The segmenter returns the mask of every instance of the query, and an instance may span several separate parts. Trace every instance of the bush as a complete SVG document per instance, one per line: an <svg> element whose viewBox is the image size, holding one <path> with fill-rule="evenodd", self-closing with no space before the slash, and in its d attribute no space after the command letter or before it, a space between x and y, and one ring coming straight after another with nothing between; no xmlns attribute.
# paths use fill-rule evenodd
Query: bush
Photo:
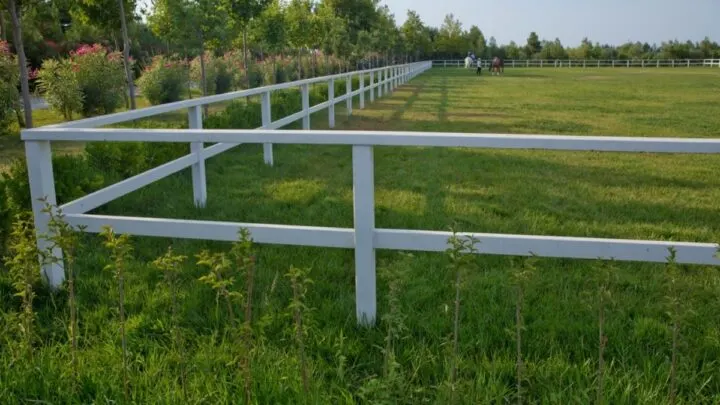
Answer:
<svg viewBox="0 0 720 405"><path fill-rule="evenodd" d="M208 117L205 123L206 128L211 129L254 129L262 125L261 107L259 103L253 102L248 102L247 104L243 101L234 101L222 112Z"/></svg>
<svg viewBox="0 0 720 405"><path fill-rule="evenodd" d="M118 52L108 53L99 43L92 46L84 45L70 53L70 58L59 62L45 61L40 71L41 87L53 108L68 118L76 111L84 116L113 113L127 97L125 77L121 56Z"/></svg>
<svg viewBox="0 0 720 405"><path fill-rule="evenodd" d="M216 69L215 80L215 94L220 94L230 92L233 88L233 76L227 63L222 59L218 58L215 63L214 68Z"/></svg>
<svg viewBox="0 0 720 405"><path fill-rule="evenodd" d="M52 158L56 195L58 204L63 204L87 194L100 188L104 185L104 177L91 167L86 157L77 155L57 155ZM14 211L31 210L31 201L27 165L25 159L17 159L11 164L9 172L2 177L9 208Z"/></svg>
<svg viewBox="0 0 720 405"><path fill-rule="evenodd" d="M182 143L153 143L131 142L92 142L85 145L85 149L90 165L99 171L119 177L124 178L130 177L185 155L189 153L189 145Z"/></svg>
<svg viewBox="0 0 720 405"><path fill-rule="evenodd" d="M19 105L19 93L17 87L19 80L19 71L16 58L10 52L8 42L0 41L0 136L4 135L9 131L9 127Z"/></svg>
<svg viewBox="0 0 720 405"><path fill-rule="evenodd" d="M80 89L83 95L82 113L85 117L97 114L108 114L115 111L127 97L126 92L126 81L122 61L122 57L119 52L108 53L100 44L96 44L91 47L86 45L71 53L71 59Z"/></svg>
<svg viewBox="0 0 720 405"><path fill-rule="evenodd" d="M104 177L91 167L88 161L84 156L68 155L53 156L53 166L56 194L58 204L63 204L99 189L104 185ZM12 162L8 173L0 175L0 253L5 251L8 233L15 215L31 210L31 199L26 161L22 158Z"/></svg>
<svg viewBox="0 0 720 405"><path fill-rule="evenodd" d="M71 120L74 112L82 111L83 96L75 73L72 68L71 63L67 60L58 61L53 59L48 59L43 62L42 67L39 73L38 87L45 95L47 101L52 109L61 113L66 120Z"/></svg>
<svg viewBox="0 0 720 405"><path fill-rule="evenodd" d="M217 58L209 52L206 52L203 58L205 65L206 89L208 95L215 94L216 89L217 69ZM202 67L200 61L200 57L195 57L190 64L190 78L193 82L197 83L199 88L202 90L203 83L202 80Z"/></svg>
<svg viewBox="0 0 720 405"><path fill-rule="evenodd" d="M150 67L146 68L138 83L144 95L152 105L155 105L172 102L179 101L188 81L188 69L185 63L171 60L162 56L154 57Z"/></svg>

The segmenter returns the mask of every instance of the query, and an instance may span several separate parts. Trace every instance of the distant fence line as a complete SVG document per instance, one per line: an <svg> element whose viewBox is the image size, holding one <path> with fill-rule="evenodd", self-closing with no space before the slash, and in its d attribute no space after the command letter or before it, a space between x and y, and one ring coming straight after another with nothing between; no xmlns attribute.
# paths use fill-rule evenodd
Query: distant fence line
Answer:
<svg viewBox="0 0 720 405"><path fill-rule="evenodd" d="M504 62L506 67L557 67L574 67L578 68L607 67L636 67L647 68L654 67L658 68L663 67L720 67L720 59L659 59L655 60L651 59L645 60L551 60L506 60ZM450 59L446 60L432 60L433 67L464 67L464 59ZM483 66L489 66L491 61L490 59L482 59Z"/></svg>

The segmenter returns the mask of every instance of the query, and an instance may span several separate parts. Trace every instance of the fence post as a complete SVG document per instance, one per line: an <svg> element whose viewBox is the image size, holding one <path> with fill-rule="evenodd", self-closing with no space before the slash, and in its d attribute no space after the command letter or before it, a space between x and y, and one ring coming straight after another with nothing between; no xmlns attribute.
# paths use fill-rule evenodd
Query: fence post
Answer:
<svg viewBox="0 0 720 405"><path fill-rule="evenodd" d="M613 58L612 62L612 66L614 69L615 65L615 61Z"/></svg>
<svg viewBox="0 0 720 405"><path fill-rule="evenodd" d="M196 155L197 162L192 165L192 175L194 200L196 207L202 208L206 206L207 198L205 160L202 154L204 146L203 142L191 142L191 153ZM189 129L203 129L202 116L202 106L193 106L188 109Z"/></svg>
<svg viewBox="0 0 720 405"><path fill-rule="evenodd" d="M370 97L370 101L371 103L374 102L375 98L375 93L376 89L374 88L375 76L375 72L371 71L369 77L370 75L370 93L369 91Z"/></svg>
<svg viewBox="0 0 720 405"><path fill-rule="evenodd" d="M54 181L51 146L49 141L25 141L25 148L32 209L34 220L37 247L39 252L46 253L54 244L50 241L49 224L50 218L49 213L44 212L46 203L54 208L57 204ZM65 276L62 260L64 252L55 246L50 253L52 260L43 260L40 256L38 259L41 265L41 273L51 288L56 289L64 282Z"/></svg>
<svg viewBox="0 0 720 405"><path fill-rule="evenodd" d="M310 118L309 107L310 109L309 100L309 85L304 83L301 87L302 109L304 113L303 120L303 130L310 130Z"/></svg>
<svg viewBox="0 0 720 405"><path fill-rule="evenodd" d="M268 128L272 122L271 113L271 102L270 91L268 91L261 94L261 106L262 124L263 128ZM272 143L263 143L263 150L264 162L268 165L273 166L274 162L273 155L273 147Z"/></svg>
<svg viewBox="0 0 720 405"><path fill-rule="evenodd" d="M542 69L543 65L543 60L540 60L540 66Z"/></svg>
<svg viewBox="0 0 720 405"><path fill-rule="evenodd" d="M353 101L351 93L352 93L352 75L348 74L346 81L346 110L347 116L352 116Z"/></svg>
<svg viewBox="0 0 720 405"><path fill-rule="evenodd" d="M627 60L627 66L629 69L630 65L630 60Z"/></svg>
<svg viewBox="0 0 720 405"><path fill-rule="evenodd" d="M390 76L391 72L389 67L386 67L385 70L385 87L384 92L389 95L389 94L391 91L390 80Z"/></svg>
<svg viewBox="0 0 720 405"><path fill-rule="evenodd" d="M689 69L690 65L690 59L687 59L687 66Z"/></svg>
<svg viewBox="0 0 720 405"><path fill-rule="evenodd" d="M359 101L359 108L364 110L365 106L365 74L361 72L359 75L359 86L360 90Z"/></svg>
<svg viewBox="0 0 720 405"><path fill-rule="evenodd" d="M335 84L334 79L331 78L328 83L328 100L329 104L328 111L328 124L329 128L335 128L335 105L334 86Z"/></svg>
<svg viewBox="0 0 720 405"><path fill-rule="evenodd" d="M378 98L381 98L383 94L383 71L382 69L377 72L378 77L377 90L377 94Z"/></svg>
<svg viewBox="0 0 720 405"><path fill-rule="evenodd" d="M371 327L375 322L376 312L376 265L374 243L375 220L374 215L374 174L373 151L372 146L353 146L352 152L353 166L354 225L355 231L355 275L356 297L356 312L358 324Z"/></svg>

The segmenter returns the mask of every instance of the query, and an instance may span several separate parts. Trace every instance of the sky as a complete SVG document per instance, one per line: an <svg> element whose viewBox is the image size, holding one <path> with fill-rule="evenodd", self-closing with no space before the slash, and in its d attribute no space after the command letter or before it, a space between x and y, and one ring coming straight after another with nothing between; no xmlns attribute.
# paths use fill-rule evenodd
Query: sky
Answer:
<svg viewBox="0 0 720 405"><path fill-rule="evenodd" d="M513 40L519 44L525 44L530 31L535 31L541 39L554 40L557 36L564 45L577 46L586 35L591 41L617 45L630 41L647 42L651 44L674 39L699 41L708 36L715 41L720 41L720 0L497 0L382 0L395 15L396 21L400 24L405 21L408 9L415 10L426 24L439 28L446 14L453 13L462 23L465 30L476 24L488 39L493 35L499 44L506 44Z"/></svg>
<svg viewBox="0 0 720 405"><path fill-rule="evenodd" d="M708 36L715 41L720 41L720 0L494 0L381 0L381 4L387 4L399 25L405 21L408 9L415 10L427 25L440 27L446 14L452 13L463 23L463 29L467 30L473 25L477 25L488 39L493 35L499 44L506 44L513 40L519 44L525 44L530 31L536 31L541 39L554 40L557 36L565 46L577 46L584 36L592 41L617 45L630 41L638 41L658 44L671 39L699 41ZM140 4L149 4L151 0L139 0Z"/></svg>

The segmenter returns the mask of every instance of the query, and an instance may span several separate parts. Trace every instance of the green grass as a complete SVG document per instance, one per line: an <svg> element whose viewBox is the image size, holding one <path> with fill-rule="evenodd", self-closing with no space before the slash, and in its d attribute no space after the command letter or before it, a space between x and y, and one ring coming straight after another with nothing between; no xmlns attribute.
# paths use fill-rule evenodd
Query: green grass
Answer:
<svg viewBox="0 0 720 405"><path fill-rule="evenodd" d="M453 223L462 231L720 242L720 156L377 147L375 151L376 227L445 230ZM709 69L587 69L507 69L504 77L475 76L473 71L434 69L361 111L356 104L353 118L338 123L341 129L707 137L717 136L720 126L720 71ZM369 331L355 327L353 251L349 250L260 245L255 286L255 316L271 318L253 356L253 390L256 403L377 403L380 394L372 377L382 378L385 325ZM193 208L190 173L180 173L98 209L98 213L345 227L352 227L352 168L350 147L275 145L275 168L263 165L260 145L243 145L207 162L209 204L203 211ZM128 346L131 354L130 381L135 403L238 403L243 396L243 378L237 360L245 345L222 332L228 320L217 311L214 292L196 280L206 270L189 264L183 272L180 321L187 344L187 400L182 397L176 351L172 348L169 292L159 284L162 274L146 265L172 244L175 250L191 256L202 248L227 249L228 244L134 237L136 260L127 273ZM66 295L41 291L36 303L40 342L33 361L21 361L13 351L14 334L0 332L0 398L12 404L35 399L56 403L123 401L122 375L114 279L103 268L107 255L95 236L86 236L77 264L80 330L80 383L74 393L70 387ZM594 403L598 344L596 300L598 261L541 259L526 291L523 354L526 364L524 395L527 403ZM606 402L614 404L655 404L668 402L671 337L663 264L619 263L609 287L613 302L606 312ZM480 257L479 270L464 280L460 320L459 404L512 403L515 384L514 295L511 257ZM445 387L453 313L453 278L444 254L416 253L399 294L406 332L394 348L400 377L391 387L391 403L448 403ZM720 398L720 275L715 267L682 266L680 289L686 309L681 326L678 369L678 404L718 404ZM306 352L312 373L310 394L303 394L289 316L284 313L293 293L284 275L291 265L311 268L307 303L311 308ZM379 317L387 311L385 275L401 266L397 252L378 251ZM0 308L5 314L20 307L6 278L0 278ZM315 114L312 127L323 128L327 116Z"/></svg>

